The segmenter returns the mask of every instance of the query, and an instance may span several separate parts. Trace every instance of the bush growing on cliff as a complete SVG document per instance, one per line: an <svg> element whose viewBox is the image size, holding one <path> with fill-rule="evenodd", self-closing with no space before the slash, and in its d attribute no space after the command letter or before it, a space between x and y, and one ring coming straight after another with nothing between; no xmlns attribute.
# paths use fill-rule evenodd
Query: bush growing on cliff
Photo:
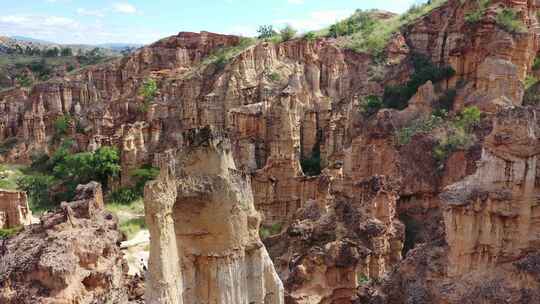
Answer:
<svg viewBox="0 0 540 304"><path fill-rule="evenodd" d="M72 120L71 116L67 115L63 115L58 117L57 117L53 124L54 128L54 131L53 142L55 142L60 139L67 135L68 135L70 124L71 126Z"/></svg>
<svg viewBox="0 0 540 304"><path fill-rule="evenodd" d="M321 161L320 148L318 144L317 144L313 150L313 151L310 157L301 160L301 168L305 175L310 176L316 176L320 175L322 170L321 165Z"/></svg>
<svg viewBox="0 0 540 304"><path fill-rule="evenodd" d="M295 30L291 25L287 25L282 29L281 28L280 33L282 41L288 41L292 39L296 36L297 32L296 28Z"/></svg>
<svg viewBox="0 0 540 304"><path fill-rule="evenodd" d="M370 116L376 113L383 107L383 103L380 97L373 95L372 95L365 97L360 103L360 112L368 116Z"/></svg>
<svg viewBox="0 0 540 304"><path fill-rule="evenodd" d="M392 108L401 110L407 107L409 101L416 93L419 87L429 81L435 83L451 77L455 74L455 70L449 66L436 66L427 56L420 54L413 54L411 59L414 70L414 72L407 83L403 85L385 87L383 98L383 103L386 108Z"/></svg>
<svg viewBox="0 0 540 304"><path fill-rule="evenodd" d="M258 38L261 39L267 39L272 38L272 37L277 35L278 34L274 29L272 25L260 25L257 31L258 35L259 33Z"/></svg>
<svg viewBox="0 0 540 304"><path fill-rule="evenodd" d="M138 93L143 99L143 104L140 109L143 112L147 112L150 105L150 104L154 102L154 100L157 95L158 89L156 80L155 80L151 78L146 78L143 82L143 83L139 89Z"/></svg>
<svg viewBox="0 0 540 304"><path fill-rule="evenodd" d="M499 9L497 13L496 20L497 24L506 31L510 33L522 33L527 31L525 26L519 17L518 12L510 8Z"/></svg>
<svg viewBox="0 0 540 304"><path fill-rule="evenodd" d="M397 32L401 27L417 19L446 2L446 0L432 0L422 4L413 5L406 13L382 20L372 11L366 11L358 10L350 17L334 24L327 29L320 32L320 35L324 35L335 38L344 37L337 43L346 48L359 52L369 52L379 57L390 40L393 34Z"/></svg>
<svg viewBox="0 0 540 304"><path fill-rule="evenodd" d="M470 24L473 24L479 22L483 17L484 16L489 4L490 0L474 0L476 4L476 9L473 11L467 12L465 15L465 21Z"/></svg>

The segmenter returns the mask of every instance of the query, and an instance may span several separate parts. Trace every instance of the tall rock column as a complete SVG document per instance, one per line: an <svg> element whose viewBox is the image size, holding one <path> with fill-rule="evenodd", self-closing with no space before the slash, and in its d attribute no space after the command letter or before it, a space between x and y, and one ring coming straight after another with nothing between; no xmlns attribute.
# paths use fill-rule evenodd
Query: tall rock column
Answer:
<svg viewBox="0 0 540 304"><path fill-rule="evenodd" d="M163 166L159 179L148 184L145 188L145 204L146 222L149 228L151 239L150 256L148 264L149 268L145 294L146 302L152 304L183 304L182 293L182 276L179 261L178 250L174 228L174 221L172 215L172 209L175 203L177 193L176 184L171 171L167 166Z"/></svg>
<svg viewBox="0 0 540 304"><path fill-rule="evenodd" d="M147 186L145 192L145 202L151 235L151 245L149 269L150 274L146 299L152 303L229 304L284 304L284 293L282 284L266 251L258 235L260 218L254 207L250 183L246 175L236 170L229 140L207 128L191 130L183 134L186 148L179 151L176 158L176 179L174 184L168 176L172 170L162 170L160 180ZM164 294L158 290L162 285L170 291L179 285L182 289L183 302L174 297L179 293ZM182 281L173 271L178 268L182 269ZM149 213L157 211L154 216Z"/></svg>

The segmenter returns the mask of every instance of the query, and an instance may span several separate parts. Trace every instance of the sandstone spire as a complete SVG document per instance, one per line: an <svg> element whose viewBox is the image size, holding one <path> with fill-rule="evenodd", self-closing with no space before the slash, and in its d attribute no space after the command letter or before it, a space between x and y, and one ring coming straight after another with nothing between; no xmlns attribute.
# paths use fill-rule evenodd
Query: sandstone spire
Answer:
<svg viewBox="0 0 540 304"><path fill-rule="evenodd" d="M284 303L283 286L265 249L258 236L260 218L254 207L249 178L235 169L229 141L209 128L190 130L182 134L187 147L178 152L176 160L160 161L162 170L159 179L146 186L145 193L146 216L151 235L151 247L146 299L148 303L201 303L246 304L251 303L279 304Z"/></svg>

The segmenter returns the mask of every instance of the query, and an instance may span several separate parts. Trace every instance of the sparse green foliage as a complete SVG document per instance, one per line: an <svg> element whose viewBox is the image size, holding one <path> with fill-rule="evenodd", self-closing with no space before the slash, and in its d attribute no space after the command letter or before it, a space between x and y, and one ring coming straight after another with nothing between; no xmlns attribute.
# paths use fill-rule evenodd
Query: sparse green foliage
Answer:
<svg viewBox="0 0 540 304"><path fill-rule="evenodd" d="M139 89L139 94L143 99L143 103L140 108L141 112L147 112L149 107L154 101L158 91L157 83L154 79L150 78L146 78L143 82L142 86Z"/></svg>
<svg viewBox="0 0 540 304"><path fill-rule="evenodd" d="M53 176L37 173L38 174L26 175L19 178L17 182L19 189L23 190L28 194L29 204L31 209L38 212L47 210L52 208L53 204L49 192L55 181L55 179Z"/></svg>
<svg viewBox="0 0 540 304"><path fill-rule="evenodd" d="M130 172L130 174L136 181L135 186L135 190L138 195L141 196L144 194L144 188L147 182L155 179L159 174L159 168L156 168L149 165L145 165L140 168Z"/></svg>
<svg viewBox="0 0 540 304"><path fill-rule="evenodd" d="M429 81L435 83L451 77L455 74L455 70L449 66L440 67L432 63L432 61L424 55L418 54L413 54L411 58L414 69L414 73L411 75L410 79L406 84L397 86L386 86L383 97L383 103L385 108L403 109L407 107L409 101L417 92L419 87Z"/></svg>
<svg viewBox="0 0 540 304"><path fill-rule="evenodd" d="M15 137L11 137L4 140L4 141L0 143L0 154L4 154L8 152L15 147L18 143L18 139Z"/></svg>
<svg viewBox="0 0 540 304"><path fill-rule="evenodd" d="M360 103L360 109L361 113L363 113L368 116L370 116L376 113L383 107L383 103L380 97L373 95L372 95L365 97Z"/></svg>
<svg viewBox="0 0 540 304"><path fill-rule="evenodd" d="M497 23L501 28L510 33L522 33L527 31L525 26L519 17L518 12L513 9L509 8L504 8L498 10L496 18Z"/></svg>
<svg viewBox="0 0 540 304"><path fill-rule="evenodd" d="M67 115L63 115L58 117L57 117L54 123L54 129L55 131L54 136L55 140L57 140L64 137L64 136L68 135L69 131L69 129L73 120L72 120L71 116Z"/></svg>
<svg viewBox="0 0 540 304"><path fill-rule="evenodd" d="M21 76L17 76L16 79L18 84L23 87L31 87L32 85L32 80L26 75L19 75Z"/></svg>
<svg viewBox="0 0 540 304"><path fill-rule="evenodd" d="M317 38L316 34L313 32L309 32L305 34L304 35L302 38L308 41L315 41Z"/></svg>
<svg viewBox="0 0 540 304"><path fill-rule="evenodd" d="M8 238L17 234L23 230L23 227L21 226L17 227L8 229L0 229L0 239L4 239Z"/></svg>
<svg viewBox="0 0 540 304"><path fill-rule="evenodd" d="M535 71L539 70L540 68L540 57L536 57L534 60L532 67L532 70Z"/></svg>
<svg viewBox="0 0 540 304"><path fill-rule="evenodd" d="M144 218L134 218L126 221L120 224L120 230L125 233L128 238L129 239L133 238L138 232L147 227Z"/></svg>
<svg viewBox="0 0 540 304"><path fill-rule="evenodd" d="M413 5L405 14L387 19L383 20L375 18L372 11L356 11L354 15L333 25L327 30L323 31L327 36L336 38L343 37L339 44L346 48L359 52L368 52L373 54L377 57L380 57L382 52L394 33L395 33L403 26L430 12L433 9L443 4L447 0L433 0L421 5Z"/></svg>
<svg viewBox="0 0 540 304"><path fill-rule="evenodd" d="M470 131L479 124L481 117L481 112L478 107L474 106L473 106L465 108L460 114L459 113L457 120L455 122L456 127L460 128L468 132Z"/></svg>
<svg viewBox="0 0 540 304"><path fill-rule="evenodd" d="M221 70L235 57L252 45L256 43L256 40L252 38L244 38L246 37L240 39L240 43L236 46L223 48L219 48L217 49L203 61L203 65L212 64L216 66L217 70Z"/></svg>
<svg viewBox="0 0 540 304"><path fill-rule="evenodd" d="M395 135L396 141L399 145L405 145L409 143L414 135L421 133L429 133L436 128L440 127L443 123L443 118L433 115L426 119L418 119L411 122L410 125L397 130Z"/></svg>
<svg viewBox="0 0 540 304"><path fill-rule="evenodd" d="M259 39L268 39L272 37L277 35L277 33L274 29L272 25L260 25L257 31L259 35L258 36Z"/></svg>
<svg viewBox="0 0 540 304"><path fill-rule="evenodd" d="M280 33L282 41L288 41L292 39L296 36L297 32L296 28L295 30L291 25L287 25L282 29L281 28Z"/></svg>
<svg viewBox="0 0 540 304"><path fill-rule="evenodd" d="M71 48L62 48L61 52L61 56L66 57L73 56L73 52Z"/></svg>
<svg viewBox="0 0 540 304"><path fill-rule="evenodd" d="M476 9L473 11L467 12L465 15L465 21L470 24L473 24L479 22L483 17L484 16L489 4L490 0L472 0L476 2Z"/></svg>
<svg viewBox="0 0 540 304"><path fill-rule="evenodd" d="M538 83L539 80L534 76L532 75L527 75L527 77L525 79L524 84L525 90L527 90L537 83Z"/></svg>
<svg viewBox="0 0 540 304"><path fill-rule="evenodd" d="M315 176L320 175L322 170L321 165L321 159L319 143L318 145L317 143L310 157L301 160L301 166L303 171L305 175L310 176Z"/></svg>
<svg viewBox="0 0 540 304"><path fill-rule="evenodd" d="M271 81L276 82L280 80L281 77L280 76L277 72L273 72L269 74L268 73L267 78Z"/></svg>
<svg viewBox="0 0 540 304"><path fill-rule="evenodd" d="M134 189L128 188L121 188L113 192L112 191L108 197L108 201L112 203L123 205L127 205L137 200L141 197L139 193L137 193Z"/></svg>
<svg viewBox="0 0 540 304"><path fill-rule="evenodd" d="M267 226L262 226L260 229L259 234L262 240L263 239L264 239L271 236L279 234L281 232L282 226L280 223L274 223L273 225Z"/></svg>

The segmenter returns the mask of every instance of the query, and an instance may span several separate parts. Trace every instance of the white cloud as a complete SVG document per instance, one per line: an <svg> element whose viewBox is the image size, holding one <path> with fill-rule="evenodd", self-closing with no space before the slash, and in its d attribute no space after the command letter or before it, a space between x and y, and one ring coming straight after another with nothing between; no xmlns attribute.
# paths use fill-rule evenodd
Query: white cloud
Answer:
<svg viewBox="0 0 540 304"><path fill-rule="evenodd" d="M111 26L102 22L102 19L97 19L93 22L82 24L72 19L59 16L27 15L0 15L0 36L24 36L51 41L59 43L82 44L92 44L112 42L149 43L172 34L167 32L157 31L150 28L143 29L126 26Z"/></svg>
<svg viewBox="0 0 540 304"><path fill-rule="evenodd" d="M346 10L329 10L327 11L317 11L311 12L308 16L304 18L294 19L282 19L274 20L274 24L278 26L282 26L288 24L301 31L307 31L320 29L325 27L351 15L353 12Z"/></svg>
<svg viewBox="0 0 540 304"><path fill-rule="evenodd" d="M288 3L293 4L303 4L304 2L304 0L287 0Z"/></svg>
<svg viewBox="0 0 540 304"><path fill-rule="evenodd" d="M118 3L114 3L112 7L115 12L127 14L133 14L137 13L137 11L136 7L126 2L116 2Z"/></svg>
<svg viewBox="0 0 540 304"><path fill-rule="evenodd" d="M104 12L101 10L90 10L82 8L78 8L77 10L77 14L83 16L91 16L95 17L102 18L105 16Z"/></svg>

